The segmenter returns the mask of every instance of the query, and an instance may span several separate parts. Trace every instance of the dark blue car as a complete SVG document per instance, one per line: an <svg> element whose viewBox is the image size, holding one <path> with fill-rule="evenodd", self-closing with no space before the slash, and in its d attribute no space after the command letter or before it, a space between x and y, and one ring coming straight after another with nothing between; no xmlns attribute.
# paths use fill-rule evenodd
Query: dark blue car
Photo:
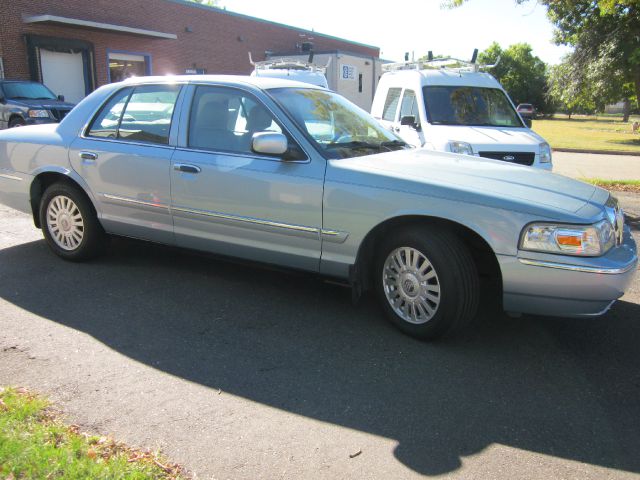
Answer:
<svg viewBox="0 0 640 480"><path fill-rule="evenodd" d="M57 96L43 84L29 81L11 80L0 80L0 129L11 128L26 125L60 122L75 105L65 102L62 95Z"/></svg>

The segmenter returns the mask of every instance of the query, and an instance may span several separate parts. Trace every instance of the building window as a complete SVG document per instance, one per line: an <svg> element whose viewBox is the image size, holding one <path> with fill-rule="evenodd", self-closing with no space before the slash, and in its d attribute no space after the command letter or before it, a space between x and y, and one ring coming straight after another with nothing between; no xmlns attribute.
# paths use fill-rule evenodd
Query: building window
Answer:
<svg viewBox="0 0 640 480"><path fill-rule="evenodd" d="M134 54L122 52L108 52L109 82L118 82L134 76L143 76L151 74L151 56L143 54Z"/></svg>
<svg viewBox="0 0 640 480"><path fill-rule="evenodd" d="M4 58L0 57L0 79L4 79L5 78L4 69L3 59Z"/></svg>

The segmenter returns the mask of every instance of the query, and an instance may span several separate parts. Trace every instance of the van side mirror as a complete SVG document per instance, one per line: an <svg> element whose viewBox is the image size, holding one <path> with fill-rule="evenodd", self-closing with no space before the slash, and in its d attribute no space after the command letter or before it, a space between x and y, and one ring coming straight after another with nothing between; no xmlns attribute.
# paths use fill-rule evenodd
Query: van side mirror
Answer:
<svg viewBox="0 0 640 480"><path fill-rule="evenodd" d="M253 134L252 139L252 149L254 152L269 155L282 155L286 153L288 149L288 141L286 136L282 133L270 132L258 132Z"/></svg>
<svg viewBox="0 0 640 480"><path fill-rule="evenodd" d="M409 116L403 116L400 121L400 124L404 126L404 125L409 126L417 130L420 130L420 126L416 122L416 117L412 115L407 115Z"/></svg>
<svg viewBox="0 0 640 480"><path fill-rule="evenodd" d="M65 99L64 95L58 95L57 98L59 101L64 102L65 100Z"/></svg>

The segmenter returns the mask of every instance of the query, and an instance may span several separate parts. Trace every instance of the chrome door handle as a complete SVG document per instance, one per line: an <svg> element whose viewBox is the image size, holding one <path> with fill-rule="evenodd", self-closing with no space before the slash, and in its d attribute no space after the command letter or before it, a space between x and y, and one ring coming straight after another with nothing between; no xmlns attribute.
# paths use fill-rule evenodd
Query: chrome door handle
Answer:
<svg viewBox="0 0 640 480"><path fill-rule="evenodd" d="M176 164L178 163L174 164L174 170L186 173L189 173L196 174L201 172L201 168L197 166L188 164Z"/></svg>
<svg viewBox="0 0 640 480"><path fill-rule="evenodd" d="M78 154L83 161L92 162L96 161L98 157L98 154L91 152L83 151Z"/></svg>

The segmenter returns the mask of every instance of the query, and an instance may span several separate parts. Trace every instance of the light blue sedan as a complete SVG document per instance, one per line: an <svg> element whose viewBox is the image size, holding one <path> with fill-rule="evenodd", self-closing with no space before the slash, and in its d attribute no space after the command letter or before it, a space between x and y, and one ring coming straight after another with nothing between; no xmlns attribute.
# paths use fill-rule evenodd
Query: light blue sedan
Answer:
<svg viewBox="0 0 640 480"><path fill-rule="evenodd" d="M85 260L102 252L108 235L120 235L300 269L348 281L356 296L369 289L375 290L388 317L405 332L421 338L434 338L459 330L476 316L481 279L491 278L501 284L503 307L507 312L565 316L601 315L623 294L637 272L637 249L616 200L605 190L544 171L473 157L411 149L360 109L335 93L305 84L276 79L226 76L184 77L145 77L102 87L81 102L60 124L25 127L0 133L0 202L31 214L54 253L67 260Z"/></svg>

